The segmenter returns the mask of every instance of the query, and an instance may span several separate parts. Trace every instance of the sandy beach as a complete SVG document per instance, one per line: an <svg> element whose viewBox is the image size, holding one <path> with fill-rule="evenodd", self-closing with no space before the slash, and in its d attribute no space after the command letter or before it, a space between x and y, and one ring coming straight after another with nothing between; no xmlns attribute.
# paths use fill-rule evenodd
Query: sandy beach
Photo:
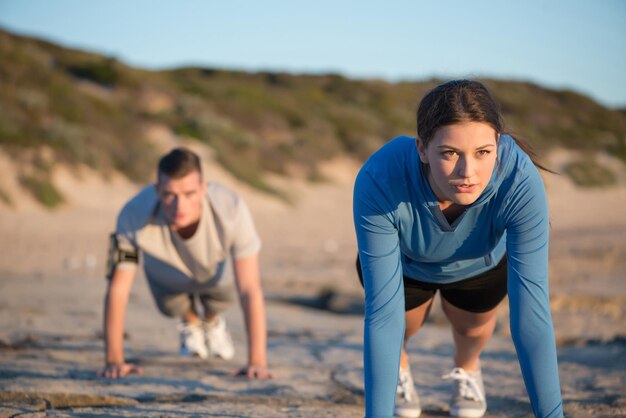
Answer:
<svg viewBox="0 0 626 418"><path fill-rule="evenodd" d="M208 149L200 149L209 178L237 189L248 202L263 241L262 273L267 302L269 362L276 378L268 381L249 381L229 375L247 359L240 310L235 304L225 314L238 350L233 361L179 358L176 320L161 317L151 299L145 279L141 275L135 280L127 315L126 357L144 367L144 375L113 381L95 377L103 362L102 305L106 284L104 277L108 235L114 227L116 214L127 199L141 187L115 175L105 179L85 168L74 170L59 166L52 179L68 200L64 206L49 212L20 191L16 179L4 175L0 182L11 194L13 205L0 205L0 417L26 416L137 417L185 416L238 417L358 417L363 415L362 344L362 293L353 267L356 248L351 215L352 184L359 164L350 160L334 160L321 169L328 181L315 183L277 178L270 181L290 192L291 204L258 192L236 181L215 164ZM626 184L598 190L579 190L565 177L545 175L551 213L551 299L558 345L560 376L567 417L626 416L626 217ZM440 379L452 366L453 341L447 324L438 307L408 349L425 417L447 416L448 383ZM488 403L487 417L532 417L508 327L506 302L501 308L496 333L482 357ZM13 163L0 151L0 169L10 173ZM171 138L154 138L164 148L174 143Z"/></svg>

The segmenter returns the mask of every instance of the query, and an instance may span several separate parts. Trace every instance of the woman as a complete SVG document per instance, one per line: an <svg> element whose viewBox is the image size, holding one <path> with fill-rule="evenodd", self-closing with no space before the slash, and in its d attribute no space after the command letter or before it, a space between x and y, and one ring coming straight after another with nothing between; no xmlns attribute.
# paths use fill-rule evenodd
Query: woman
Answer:
<svg viewBox="0 0 626 418"><path fill-rule="evenodd" d="M419 416L421 411L404 346L423 324L437 290L441 291L442 307L452 326L455 346L454 369L446 377L452 380L451 416L484 416L486 403L478 356L493 333L498 303L509 293L511 332L534 413L541 417L563 416L553 327L550 312L548 286L548 211L543 183L526 146L505 133L497 105L484 85L476 81L458 80L445 83L428 92L419 105L417 116L417 138L399 137L389 142L369 158L357 176L354 192L354 218L359 250L358 268L365 291L364 359L366 413L367 417Z"/></svg>

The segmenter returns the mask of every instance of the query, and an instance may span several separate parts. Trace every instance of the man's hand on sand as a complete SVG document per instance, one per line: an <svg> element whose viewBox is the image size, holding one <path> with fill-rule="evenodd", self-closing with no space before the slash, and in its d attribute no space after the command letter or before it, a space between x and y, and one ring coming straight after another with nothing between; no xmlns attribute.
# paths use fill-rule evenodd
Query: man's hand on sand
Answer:
<svg viewBox="0 0 626 418"><path fill-rule="evenodd" d="M111 378L115 379L124 377L131 374L136 374L140 375L143 374L143 370L139 367L135 365L126 363L119 364L107 364L103 369L98 372L99 377Z"/></svg>
<svg viewBox="0 0 626 418"><path fill-rule="evenodd" d="M264 367L249 365L233 373L234 376L241 376L246 377L249 379L274 379L273 375L268 371L266 367Z"/></svg>

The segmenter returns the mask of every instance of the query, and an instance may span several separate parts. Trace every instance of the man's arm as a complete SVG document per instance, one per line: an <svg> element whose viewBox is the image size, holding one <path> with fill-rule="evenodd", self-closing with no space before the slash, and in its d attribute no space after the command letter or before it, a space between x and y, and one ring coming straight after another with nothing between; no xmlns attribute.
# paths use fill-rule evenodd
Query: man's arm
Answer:
<svg viewBox="0 0 626 418"><path fill-rule="evenodd" d="M234 260L235 279L246 326L248 341L248 366L238 371L236 375L244 375L250 378L268 379L273 376L267 371L266 345L267 333L264 297L261 285L258 255L249 256Z"/></svg>
<svg viewBox="0 0 626 418"><path fill-rule="evenodd" d="M128 270L116 268L114 273L109 282L104 307L104 328L105 350L105 367L98 373L100 377L115 378L123 377L129 374L135 373L139 374L143 371L139 367L125 363L123 343L125 315L130 291L135 274L135 269L128 269Z"/></svg>

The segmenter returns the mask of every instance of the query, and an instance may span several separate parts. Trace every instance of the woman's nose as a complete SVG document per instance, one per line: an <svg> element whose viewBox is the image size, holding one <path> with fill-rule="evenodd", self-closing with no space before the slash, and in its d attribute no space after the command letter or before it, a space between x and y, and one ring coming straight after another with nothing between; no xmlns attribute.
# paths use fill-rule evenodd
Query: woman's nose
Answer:
<svg viewBox="0 0 626 418"><path fill-rule="evenodd" d="M467 178L471 177L474 173L475 168L474 165L474 161L470 160L472 158L460 157L457 163L457 173L460 177Z"/></svg>

